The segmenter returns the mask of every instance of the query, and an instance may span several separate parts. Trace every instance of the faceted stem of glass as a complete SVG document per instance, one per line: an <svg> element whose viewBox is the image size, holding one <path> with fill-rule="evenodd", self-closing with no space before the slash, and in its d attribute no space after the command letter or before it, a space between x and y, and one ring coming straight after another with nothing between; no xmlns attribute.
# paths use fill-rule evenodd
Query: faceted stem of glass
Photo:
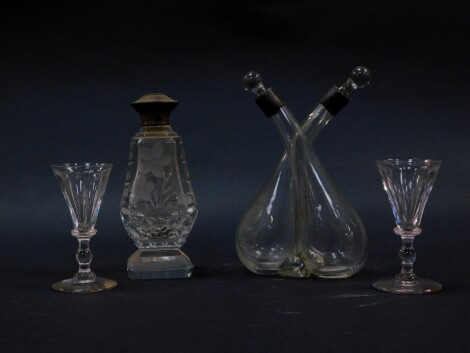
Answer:
<svg viewBox="0 0 470 353"><path fill-rule="evenodd" d="M399 256L402 261L402 268L401 272L397 275L395 277L396 280L404 284L412 284L416 282L417 278L413 270L413 266L416 259L416 252L413 246L414 237L419 234L420 234L421 230L420 228L415 228L412 232L404 231L400 230L399 228L395 228L394 230L396 234L400 235L402 240L402 246L399 252Z"/></svg>
<svg viewBox="0 0 470 353"><path fill-rule="evenodd" d="M96 230L91 231L87 233L78 233L73 229L72 235L76 236L78 240L79 245L76 254L76 259L78 263L79 267L78 271L74 276L78 281L83 283L92 282L95 280L96 276L91 270L90 266L92 261L93 257L89 244L92 236L96 234Z"/></svg>

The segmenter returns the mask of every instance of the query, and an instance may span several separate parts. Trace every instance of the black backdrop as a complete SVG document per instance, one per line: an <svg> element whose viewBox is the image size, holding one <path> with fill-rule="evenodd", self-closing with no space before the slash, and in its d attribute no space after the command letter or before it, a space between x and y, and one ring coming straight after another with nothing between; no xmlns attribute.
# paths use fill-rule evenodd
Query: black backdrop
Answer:
<svg viewBox="0 0 470 353"><path fill-rule="evenodd" d="M40 351L112 351L146 349L165 352L266 351L355 351L409 352L424 349L458 352L468 351L468 294L470 273L467 267L469 190L468 56L469 8L465 1L344 2L236 0L226 1L38 2L34 4L3 4L0 14L0 126L2 158L0 216L3 250L0 258L2 326L0 341L7 352ZM240 82L245 72L255 70L282 95L299 119L305 116L330 85L342 83L356 65L368 65L374 76L370 86L354 95L350 103L321 134L315 146L320 157L360 213L369 234L369 262L358 276L344 281L298 281L254 276L240 266L234 248L236 226L246 206L271 170L283 149L272 123L264 118ZM187 281L130 282L125 273L126 259L135 249L119 220L119 201L124 181L130 137L139 130L139 117L128 104L147 92L163 92L181 102L172 115L173 127L183 138L200 214L184 249L196 265L194 277ZM424 297L397 297L370 290L372 280L397 273L399 240L392 232L393 218L373 160L390 157L420 157L442 159L443 164L423 217L423 233L417 240L417 273L443 282L443 293ZM121 286L112 292L87 296L62 296L49 290L49 285L74 273L75 240L68 235L72 224L58 186L49 168L51 162L106 161L115 164L97 223L98 235L92 242L95 272L117 279Z"/></svg>

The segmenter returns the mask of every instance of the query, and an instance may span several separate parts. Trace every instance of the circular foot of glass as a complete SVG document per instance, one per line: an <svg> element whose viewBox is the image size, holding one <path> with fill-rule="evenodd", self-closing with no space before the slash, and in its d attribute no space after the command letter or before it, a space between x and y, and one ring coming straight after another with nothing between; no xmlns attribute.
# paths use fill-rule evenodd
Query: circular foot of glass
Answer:
<svg viewBox="0 0 470 353"><path fill-rule="evenodd" d="M372 285L375 289L395 294L425 294L438 292L442 290L442 286L440 283L430 280L419 278L413 283L405 283L398 281L394 279L385 280L381 280L376 282Z"/></svg>
<svg viewBox="0 0 470 353"><path fill-rule="evenodd" d="M96 277L95 282L86 283L82 283L78 282L75 278L68 279L54 283L52 286L52 289L58 292L71 293L78 293L76 294L85 293L92 293L104 291L112 289L116 287L117 283L116 281L99 277Z"/></svg>

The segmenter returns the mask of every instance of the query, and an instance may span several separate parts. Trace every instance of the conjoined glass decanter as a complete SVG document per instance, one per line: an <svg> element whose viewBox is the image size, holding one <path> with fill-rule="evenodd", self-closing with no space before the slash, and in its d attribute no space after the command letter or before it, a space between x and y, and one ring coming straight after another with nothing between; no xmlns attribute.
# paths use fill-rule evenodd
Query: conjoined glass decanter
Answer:
<svg viewBox="0 0 470 353"><path fill-rule="evenodd" d="M189 177L182 141L170 124L170 114L178 102L161 93L153 93L145 95L131 105L141 115L142 123L141 129L131 140L128 168L125 185L121 201L121 219L129 235L139 249L128 260L127 269L130 279L188 278L192 275L193 266L189 258L180 250L191 230L197 215L196 202Z"/></svg>
<svg viewBox="0 0 470 353"><path fill-rule="evenodd" d="M307 277L311 275L328 278L343 278L352 276L364 266L367 256L367 245L366 232L360 219L356 212L334 183L316 155L311 146L318 134L337 113L348 103L348 99L356 89L366 86L370 80L370 71L364 67L356 67L344 84L339 87L333 86L323 97L300 128L294 116L274 91L265 88L258 74L251 72L244 76L245 87L257 95L256 102L266 115L272 119L279 131L285 147L285 152L269 179L263 185L246 211L238 227L236 244L238 256L243 264L253 272L261 274L279 274L292 277Z"/></svg>

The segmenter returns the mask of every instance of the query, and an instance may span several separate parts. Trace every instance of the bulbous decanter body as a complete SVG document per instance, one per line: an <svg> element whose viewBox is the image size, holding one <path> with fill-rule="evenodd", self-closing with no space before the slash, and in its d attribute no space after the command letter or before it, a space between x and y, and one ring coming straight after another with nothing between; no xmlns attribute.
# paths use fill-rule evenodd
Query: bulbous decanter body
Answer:
<svg viewBox="0 0 470 353"><path fill-rule="evenodd" d="M286 154L273 172L260 189L246 210L238 226L236 236L236 249L239 259L246 268L257 274L274 275L279 273L279 268L286 258L294 252L294 239L291 232L294 228L295 210L293 206L295 202L294 198L291 168Z"/></svg>
<svg viewBox="0 0 470 353"><path fill-rule="evenodd" d="M121 218L127 232L139 249L129 258L127 267L129 278L134 279L185 278L191 277L193 265L187 256L179 249L184 243L191 230L197 215L196 202L189 177L182 140L170 125L169 117L171 110L179 103L162 94L147 94L132 104L142 117L142 128L131 140L128 168L121 204Z"/></svg>
<svg viewBox="0 0 470 353"><path fill-rule="evenodd" d="M370 79L370 72L365 67L357 67L352 73L350 78L339 88L335 86L323 97L300 128L293 115L275 94L274 105L265 99L258 101L268 90L260 88L261 78L245 77L245 80L252 81L250 88L258 97L257 102L266 114L272 118L281 134L286 152L269 178L257 194L242 218L237 231L237 253L242 263L253 272L263 274L279 274L292 277L307 277L314 275L319 277L336 278L349 277L356 273L364 266L367 256L367 243L365 230L357 213L335 185L311 147L312 143L320 131L348 102L348 98L355 89L366 86Z"/></svg>

